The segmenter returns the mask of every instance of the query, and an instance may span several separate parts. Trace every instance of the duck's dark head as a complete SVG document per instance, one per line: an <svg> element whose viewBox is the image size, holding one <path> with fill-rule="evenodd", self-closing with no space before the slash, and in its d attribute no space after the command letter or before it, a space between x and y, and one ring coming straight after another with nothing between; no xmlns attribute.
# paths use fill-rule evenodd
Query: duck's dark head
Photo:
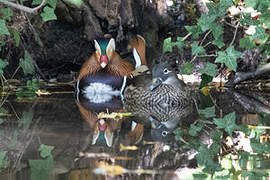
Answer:
<svg viewBox="0 0 270 180"><path fill-rule="evenodd" d="M115 42L114 38L103 38L95 40L94 41L96 52L96 56L97 60L99 63L101 67L101 68L105 68L109 62L111 58L113 53L115 50Z"/></svg>
<svg viewBox="0 0 270 180"><path fill-rule="evenodd" d="M178 83L179 83L179 79L177 77L176 73L172 67L166 62L161 62L158 64L154 65L153 69L152 70L152 84L151 89L153 90L159 86L159 85L164 84L174 85Z"/></svg>

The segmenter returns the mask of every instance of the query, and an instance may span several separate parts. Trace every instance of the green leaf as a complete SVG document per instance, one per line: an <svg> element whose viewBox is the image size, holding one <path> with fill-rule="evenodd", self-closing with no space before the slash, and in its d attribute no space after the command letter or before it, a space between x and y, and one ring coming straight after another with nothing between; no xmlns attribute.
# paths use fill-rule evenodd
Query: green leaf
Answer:
<svg viewBox="0 0 270 180"><path fill-rule="evenodd" d="M256 7L258 3L258 1L261 1L259 0L245 0L245 6L247 7L251 7L256 8Z"/></svg>
<svg viewBox="0 0 270 180"><path fill-rule="evenodd" d="M10 163L9 162L6 157L7 151L0 151L0 169L3 169L8 167Z"/></svg>
<svg viewBox="0 0 270 180"><path fill-rule="evenodd" d="M242 18L239 19L239 22L243 25L249 25L247 26L254 25L258 25L260 22L258 20L254 20L251 18L251 14L249 13L244 13L242 17Z"/></svg>
<svg viewBox="0 0 270 180"><path fill-rule="evenodd" d="M189 62L185 62L180 69L181 74L185 74L190 75L192 72L194 68L194 64L193 64Z"/></svg>
<svg viewBox="0 0 270 180"><path fill-rule="evenodd" d="M202 31L200 27L200 26L195 25L193 26L185 26L186 30L190 33L192 33L193 40L194 39L198 39L200 34L202 33Z"/></svg>
<svg viewBox="0 0 270 180"><path fill-rule="evenodd" d="M168 52L172 52L173 43L171 41L171 37L164 39L163 46L163 53Z"/></svg>
<svg viewBox="0 0 270 180"><path fill-rule="evenodd" d="M223 37L220 37L220 39L214 39L216 40L212 41L212 44L218 46L216 47L221 48L225 46L225 45L223 41Z"/></svg>
<svg viewBox="0 0 270 180"><path fill-rule="evenodd" d="M185 43L182 39L181 37L177 37L177 41L173 43L173 46L177 46L178 49L180 53L182 52L184 47L185 47Z"/></svg>
<svg viewBox="0 0 270 180"><path fill-rule="evenodd" d="M31 173L31 180L46 180L50 179L50 174L51 174L54 167L54 163L53 158L52 156L49 157L45 159L35 160L29 160L29 162Z"/></svg>
<svg viewBox="0 0 270 180"><path fill-rule="evenodd" d="M30 126L33 118L33 111L31 110L29 111L24 111L22 117L18 122L19 127L23 126L24 129L29 129Z"/></svg>
<svg viewBox="0 0 270 180"><path fill-rule="evenodd" d="M197 46L199 45L195 42L194 41L191 45L192 51L192 55L205 54L206 53L204 48L202 47L204 46Z"/></svg>
<svg viewBox="0 0 270 180"><path fill-rule="evenodd" d="M269 29L270 27L270 11L266 11L268 12L263 13L260 17L259 19L262 25L264 23Z"/></svg>
<svg viewBox="0 0 270 180"><path fill-rule="evenodd" d="M243 152L239 152L240 157L239 158L239 165L241 168L245 168L247 164L248 160L249 154L248 152L242 151Z"/></svg>
<svg viewBox="0 0 270 180"><path fill-rule="evenodd" d="M40 5L42 2L42 0L33 0L32 3L32 5Z"/></svg>
<svg viewBox="0 0 270 180"><path fill-rule="evenodd" d="M232 135L232 132L238 128L238 127L235 123L235 112L231 112L233 113L228 114L222 118L214 118L214 122L217 126L218 129L224 129L228 134Z"/></svg>
<svg viewBox="0 0 270 180"><path fill-rule="evenodd" d="M8 148L13 149L15 149L18 144L18 131L15 131L13 135L11 140L9 141Z"/></svg>
<svg viewBox="0 0 270 180"><path fill-rule="evenodd" d="M232 1L233 0L221 0L219 4L219 11L224 12L224 16L226 13L228 8L234 5Z"/></svg>
<svg viewBox="0 0 270 180"><path fill-rule="evenodd" d="M200 26L202 31L204 32L210 29L211 29L212 25L212 24L214 21L216 17L214 16L210 16L207 14L202 14L200 18L199 19L197 24Z"/></svg>
<svg viewBox="0 0 270 180"><path fill-rule="evenodd" d="M6 26L5 20L1 19L0 20L0 35L10 35L8 28Z"/></svg>
<svg viewBox="0 0 270 180"><path fill-rule="evenodd" d="M199 152L196 156L197 162L199 165L204 167L203 172L213 173L217 171L221 171L222 170L220 165L217 163L213 161L213 156L210 151L205 144L201 144L198 151Z"/></svg>
<svg viewBox="0 0 270 180"><path fill-rule="evenodd" d="M44 22L46 22L50 20L57 20L57 18L54 12L54 9L47 6L42 10L44 11L40 14Z"/></svg>
<svg viewBox="0 0 270 180"><path fill-rule="evenodd" d="M16 29L13 29L12 33L13 31L13 36L15 40L16 46L17 48L19 45L20 41L20 37L19 33Z"/></svg>
<svg viewBox="0 0 270 180"><path fill-rule="evenodd" d="M249 49L255 48L256 46L254 41L248 36L249 37L245 37L241 39L240 38L239 44L240 48Z"/></svg>
<svg viewBox="0 0 270 180"><path fill-rule="evenodd" d="M268 40L269 36L270 35L266 34L265 29L261 26L257 26L255 29L256 31L251 37L252 40L260 40L260 43L263 44Z"/></svg>
<svg viewBox="0 0 270 180"><path fill-rule="evenodd" d="M199 109L198 112L199 110L199 114L203 115L205 118L209 118L217 116L215 114L215 106L211 106L213 107L209 107L204 109Z"/></svg>
<svg viewBox="0 0 270 180"><path fill-rule="evenodd" d="M213 33L213 35L215 39L219 39L223 34L224 32L222 26L220 24L214 23L212 27L211 28L211 29Z"/></svg>
<svg viewBox="0 0 270 180"><path fill-rule="evenodd" d="M252 139L251 138L251 142L250 144L254 153L256 153L263 154L261 153L269 154L270 152L270 144L268 142L262 143L261 144L258 140Z"/></svg>
<svg viewBox="0 0 270 180"><path fill-rule="evenodd" d="M215 63L224 63L226 66L234 71L236 71L237 65L237 59L243 54L240 52L235 50L233 46L228 47L225 51L224 53L224 51L220 51L218 52L218 56L215 61Z"/></svg>
<svg viewBox="0 0 270 180"><path fill-rule="evenodd" d="M20 59L20 67L22 68L25 75L30 74L34 74L35 69L34 67L32 58L28 51L25 50L24 57L24 59Z"/></svg>
<svg viewBox="0 0 270 180"><path fill-rule="evenodd" d="M195 124L197 125L193 124L191 125L189 130L189 134L192 136L197 136L197 134L201 131L204 126L204 123L203 123L199 121L199 123Z"/></svg>
<svg viewBox="0 0 270 180"><path fill-rule="evenodd" d="M0 126L4 121L4 119L0 118Z"/></svg>
<svg viewBox="0 0 270 180"><path fill-rule="evenodd" d="M78 8L82 6L83 2L82 0L64 0L64 1L72 4L78 7Z"/></svg>
<svg viewBox="0 0 270 180"><path fill-rule="evenodd" d="M199 72L206 74L210 76L215 77L217 73L216 71L217 65L212 63L207 62L205 67L200 69L199 68Z"/></svg>
<svg viewBox="0 0 270 180"><path fill-rule="evenodd" d="M8 21L11 21L11 17L13 16L13 12L11 8L7 7L8 8L1 8L0 10L2 15L2 19L4 19Z"/></svg>
<svg viewBox="0 0 270 180"><path fill-rule="evenodd" d="M4 74L3 73L3 69L8 65L8 63L6 60L2 60L0 57L0 75Z"/></svg>
<svg viewBox="0 0 270 180"><path fill-rule="evenodd" d="M47 5L48 3L54 10L56 8L57 0L46 0Z"/></svg>
<svg viewBox="0 0 270 180"><path fill-rule="evenodd" d="M45 158L49 156L52 156L51 152L54 148L54 146L50 146L42 144L41 144L39 148L40 154L42 158Z"/></svg>
<svg viewBox="0 0 270 180"><path fill-rule="evenodd" d="M270 5L268 0L245 0L245 3L246 7L253 7L254 9L259 11L260 12L266 12L269 6Z"/></svg>
<svg viewBox="0 0 270 180"><path fill-rule="evenodd" d="M186 130L182 128L178 128L172 132L175 134L175 140L177 141L181 139L182 139L182 137L186 134L187 134Z"/></svg>
<svg viewBox="0 0 270 180"><path fill-rule="evenodd" d="M200 84L200 88L202 88L208 85L208 83L212 81L213 77L206 74L202 74L201 78L202 80Z"/></svg>

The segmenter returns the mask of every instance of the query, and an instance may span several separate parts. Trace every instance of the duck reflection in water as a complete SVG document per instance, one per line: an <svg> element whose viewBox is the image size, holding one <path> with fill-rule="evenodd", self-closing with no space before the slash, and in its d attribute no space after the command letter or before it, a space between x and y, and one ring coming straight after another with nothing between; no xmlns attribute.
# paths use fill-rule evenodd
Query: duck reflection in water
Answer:
<svg viewBox="0 0 270 180"><path fill-rule="evenodd" d="M188 116L192 114L194 105L193 101L191 97L191 92L188 90L183 81L178 78L176 73L172 67L169 64L166 58L162 55L156 60L156 64L152 70L152 75L147 74L145 73L135 77L130 85L126 89L124 93L124 109L129 112L133 113L135 117L133 119L139 122L146 124L151 124L151 135L154 140L163 141L167 141L173 138L172 132L177 125L181 122L188 120Z"/></svg>
<svg viewBox="0 0 270 180"><path fill-rule="evenodd" d="M96 50L92 56L84 63L77 78L76 89L76 103L84 119L93 131L92 145L101 145L111 147L113 144L114 133L121 127L122 120L116 121L114 119L106 118L98 118L98 113L103 112L109 113L112 112L123 112L122 93L125 87L127 79L132 71L138 66L145 63L145 43L144 38L138 35L129 39L129 44L133 52L133 58L126 59L122 59L119 54L115 50L115 40L110 37L101 38L94 41Z"/></svg>

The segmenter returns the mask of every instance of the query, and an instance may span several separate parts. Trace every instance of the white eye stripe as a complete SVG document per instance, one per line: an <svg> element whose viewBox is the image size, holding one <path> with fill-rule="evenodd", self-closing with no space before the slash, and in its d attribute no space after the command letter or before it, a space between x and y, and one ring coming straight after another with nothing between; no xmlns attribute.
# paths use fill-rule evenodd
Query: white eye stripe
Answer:
<svg viewBox="0 0 270 180"><path fill-rule="evenodd" d="M95 47L96 51L100 54L101 54L101 50L99 45L97 41L95 40L94 39Z"/></svg>
<svg viewBox="0 0 270 180"><path fill-rule="evenodd" d="M166 68L163 70L164 75L165 74L169 74L167 73L173 72L171 71Z"/></svg>
<svg viewBox="0 0 270 180"><path fill-rule="evenodd" d="M106 51L107 52L110 50L114 51L115 49L115 42L114 38L111 38L107 46Z"/></svg>

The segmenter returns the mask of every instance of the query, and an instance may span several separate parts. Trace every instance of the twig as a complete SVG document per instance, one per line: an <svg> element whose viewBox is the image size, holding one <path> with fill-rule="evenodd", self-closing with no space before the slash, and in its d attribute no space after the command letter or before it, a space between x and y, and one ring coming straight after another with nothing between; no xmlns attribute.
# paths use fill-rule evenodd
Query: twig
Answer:
<svg viewBox="0 0 270 180"><path fill-rule="evenodd" d="M184 37L183 36L182 41L184 41L193 33L189 33Z"/></svg>
<svg viewBox="0 0 270 180"><path fill-rule="evenodd" d="M230 44L231 47L234 42L236 37L236 36L240 23L241 22L238 22L235 28L235 30L233 38Z"/></svg>
<svg viewBox="0 0 270 180"><path fill-rule="evenodd" d="M0 3L2 3L6 5L14 8L17 9L21 10L28 13L34 13L39 9L45 4L45 0L43 0L41 4L38 6L34 8L30 8L22 5L7 1L8 0L0 0Z"/></svg>
<svg viewBox="0 0 270 180"><path fill-rule="evenodd" d="M217 55L215 54L210 54L208 55L200 55L196 57L217 57Z"/></svg>
<svg viewBox="0 0 270 180"><path fill-rule="evenodd" d="M21 66L18 66L10 79L13 79L14 77L18 71L20 67Z"/></svg>
<svg viewBox="0 0 270 180"><path fill-rule="evenodd" d="M209 30L205 35L201 42L200 41L199 45L202 45L204 41L207 37L212 31L213 30Z"/></svg>

